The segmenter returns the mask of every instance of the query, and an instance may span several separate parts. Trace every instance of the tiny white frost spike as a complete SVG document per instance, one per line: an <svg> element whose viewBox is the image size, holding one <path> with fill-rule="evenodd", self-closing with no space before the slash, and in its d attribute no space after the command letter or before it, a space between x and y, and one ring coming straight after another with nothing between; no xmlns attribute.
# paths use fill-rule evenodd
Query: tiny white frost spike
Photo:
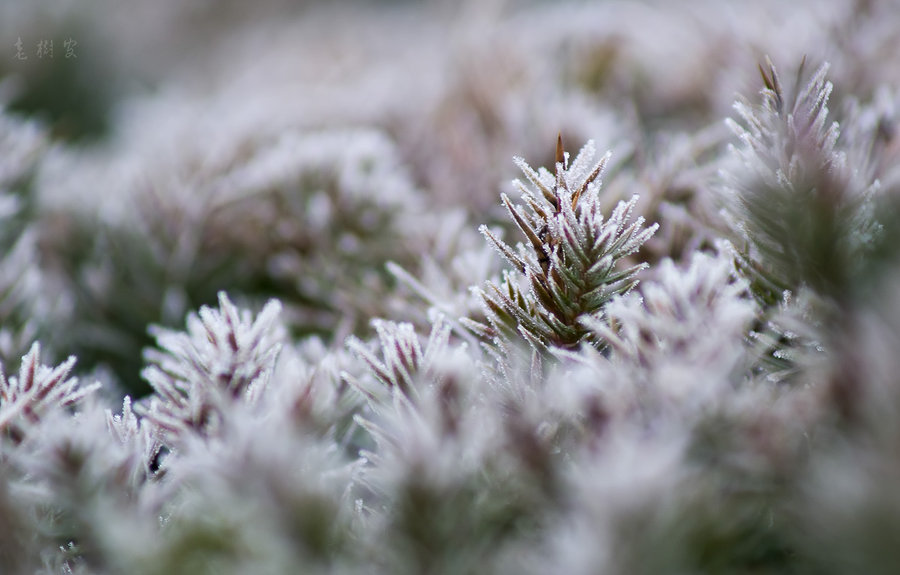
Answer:
<svg viewBox="0 0 900 575"><path fill-rule="evenodd" d="M114 414L108 408L105 412L107 427L115 439L132 450L134 455L139 457L140 467L147 478L152 475L151 465L155 457L157 457L161 447L160 439L153 426L143 421L139 420L132 407L131 397L127 396L123 399L122 414Z"/></svg>
<svg viewBox="0 0 900 575"><path fill-rule="evenodd" d="M74 406L99 387L99 383L83 387L78 386L78 378L68 378L76 360L71 356L63 363L53 368L40 363L40 344L35 342L28 353L22 358L18 376L7 377L0 368L0 432L6 432L19 423L36 424L44 414L55 408Z"/></svg>
<svg viewBox="0 0 900 575"><path fill-rule="evenodd" d="M480 326L470 321L465 323L487 340L501 333L506 339L522 336L528 341L542 346L572 348L586 341L600 345L580 321L598 314L613 296L626 293L637 284L636 274L647 266L642 263L625 264L624 259L638 250L655 232L657 225L645 227L643 217L631 218L638 196L618 204L607 220L601 212L600 194L600 176L609 158L609 153L596 160L593 142L588 142L570 165L559 138L557 148L556 176L545 169L536 172L520 158L514 159L533 187L516 180L513 184L521 194L524 205L514 203L504 194L500 197L510 216L527 240L527 244L520 243L513 249L484 226L480 230L500 254L518 273L506 271L501 285L489 281L481 293L490 326Z"/></svg>
<svg viewBox="0 0 900 575"><path fill-rule="evenodd" d="M126 396L123 401L122 414L113 414L110 410L106 410L107 422L109 429L120 442L125 443L138 435L140 428L139 421L132 408L132 401L130 397Z"/></svg>
<svg viewBox="0 0 900 575"><path fill-rule="evenodd" d="M158 327L150 328L160 348L145 350L145 356L151 364L141 372L156 393L148 402L137 405L138 412L169 434L178 434L191 428L204 435L215 431L221 421L223 408L232 400L253 401L266 385L281 347L281 333L277 321L281 306L277 301L271 300L254 320L250 311L238 309L221 291L218 310L203 306L199 312L188 316L186 333Z"/></svg>

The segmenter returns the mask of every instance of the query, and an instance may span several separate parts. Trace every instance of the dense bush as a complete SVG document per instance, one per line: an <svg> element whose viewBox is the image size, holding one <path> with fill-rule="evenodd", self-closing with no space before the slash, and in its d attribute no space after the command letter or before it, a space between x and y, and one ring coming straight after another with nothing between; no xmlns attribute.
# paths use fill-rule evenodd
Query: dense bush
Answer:
<svg viewBox="0 0 900 575"><path fill-rule="evenodd" d="M141 2L41 2L0 6L0 42L32 51L0 62L0 574L377 573L392 574L535 573L894 573L900 560L900 502L893 487L900 477L900 307L898 91L900 25L891 2L571 3L361 4L261 2L253 12L237 3L158 2L136 22L114 17ZM33 53L36 38L58 39L53 58ZM74 33L84 51L67 61L61 41ZM70 84L73 101L38 97ZM164 29L172 45L147 50Z"/></svg>

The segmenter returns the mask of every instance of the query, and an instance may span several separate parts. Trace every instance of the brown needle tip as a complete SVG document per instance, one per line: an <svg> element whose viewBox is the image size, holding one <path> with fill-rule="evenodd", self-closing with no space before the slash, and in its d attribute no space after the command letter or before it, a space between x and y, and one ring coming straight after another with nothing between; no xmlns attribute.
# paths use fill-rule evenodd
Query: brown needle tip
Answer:
<svg viewBox="0 0 900 575"><path fill-rule="evenodd" d="M558 132L558 137L556 151L556 163L559 164L564 162L564 152L562 139L561 132Z"/></svg>

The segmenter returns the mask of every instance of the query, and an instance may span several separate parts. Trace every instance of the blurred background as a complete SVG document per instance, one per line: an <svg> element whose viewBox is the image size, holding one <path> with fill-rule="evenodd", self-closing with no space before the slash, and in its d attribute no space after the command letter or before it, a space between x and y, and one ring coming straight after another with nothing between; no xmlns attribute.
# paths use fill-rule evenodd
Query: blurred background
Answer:
<svg viewBox="0 0 900 575"><path fill-rule="evenodd" d="M497 197L516 175L513 154L536 166L552 164L557 132L574 152L589 139L613 153L604 202L642 194L641 210L648 219L671 221L648 247L647 259L678 258L709 241L712 183L731 137L724 124L737 94L755 95L761 87L758 66L768 56L790 77L804 56L816 65L831 62L832 109L853 105L850 98L883 103L885 117L891 117L900 68L900 29L895 2L889 0L622 1L414 1L162 0L0 0L0 109L3 115L0 191L9 198L2 235L8 273L0 305L0 353L4 362L22 355L24 342L37 337L58 357L76 354L82 371L91 371L120 391L146 392L140 374L148 324L183 325L186 312L214 302L216 291L226 290L242 305L258 308L269 296L283 299L290 328L298 335L315 334L338 346L348 334L366 334L371 316L423 321L426 304L409 306L411 290L385 269L393 261L433 290L446 294L449 313L479 313L465 289L498 274L499 262L484 254L478 224L505 226Z"/></svg>

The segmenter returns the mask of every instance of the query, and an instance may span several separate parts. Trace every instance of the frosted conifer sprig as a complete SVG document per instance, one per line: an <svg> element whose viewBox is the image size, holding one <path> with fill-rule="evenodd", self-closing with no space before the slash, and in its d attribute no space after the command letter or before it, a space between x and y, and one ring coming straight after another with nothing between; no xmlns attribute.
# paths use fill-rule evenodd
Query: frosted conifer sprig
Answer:
<svg viewBox="0 0 900 575"><path fill-rule="evenodd" d="M276 324L281 307L276 300L269 301L255 319L248 310L239 310L223 291L219 293L219 310L203 306L197 314L190 314L187 319L187 332L181 332L154 326L151 331L160 349L145 350L145 358L151 363L141 373L156 392L149 401L135 406L140 413L168 434L179 434L186 430L194 430L204 435L214 433L221 422L223 408L229 401L254 398L267 382L280 349L280 334Z"/></svg>
<svg viewBox="0 0 900 575"><path fill-rule="evenodd" d="M12 432L14 437L22 433L21 424L29 425L37 423L44 414L55 408L73 406L95 391L101 385L97 383L80 388L77 378L68 378L76 360L71 356L64 363L52 368L42 364L40 360L40 346L36 341L22 359L18 376L7 377L0 367L0 433Z"/></svg>
<svg viewBox="0 0 900 575"><path fill-rule="evenodd" d="M351 336L347 343L349 348L364 361L372 375L387 389L400 391L408 397L414 395L416 380L422 372L429 374L434 364L446 351L450 333L450 325L439 314L434 320L427 344L423 350L413 325L408 323L399 323L381 320L373 320L372 324L378 334L379 342L383 355L383 360L374 355L360 339ZM355 386L369 396L373 395L354 380Z"/></svg>
<svg viewBox="0 0 900 575"><path fill-rule="evenodd" d="M592 337L592 332L583 325L583 319L596 315L613 296L628 293L637 283L637 273L646 267L644 263L621 265L622 260L637 251L656 231L657 224L645 228L643 217L631 218L638 196L619 203L608 218L604 218L599 200L600 176L609 157L608 153L595 162L594 142L588 142L571 164L559 137L557 145L555 175L543 168L535 172L521 157L514 160L532 186L516 180L513 185L522 195L523 204L515 204L504 193L501 198L511 217L528 241L513 249L483 225L480 230L518 274L507 270L500 285L490 282L480 291L490 326L468 321L468 325L483 337L492 338L499 334L509 338L517 331L529 341L545 346L573 347Z"/></svg>
<svg viewBox="0 0 900 575"><path fill-rule="evenodd" d="M805 61L801 63L793 86L785 88L772 61L760 67L764 87L758 107L740 99L734 106L741 121L728 120L728 124L743 144L735 150L743 164L744 172L727 174L726 214L738 238L737 261L740 268L749 276L754 293L765 305L780 302L786 289L794 292L804 284L823 294L841 294L846 292L878 233L879 225L874 219L872 198L879 185L877 181L865 182L854 177L854 172L866 166L847 166L847 156L839 145L840 125L835 121L829 123L827 103L833 86L826 78L829 65L823 64L803 86Z"/></svg>

